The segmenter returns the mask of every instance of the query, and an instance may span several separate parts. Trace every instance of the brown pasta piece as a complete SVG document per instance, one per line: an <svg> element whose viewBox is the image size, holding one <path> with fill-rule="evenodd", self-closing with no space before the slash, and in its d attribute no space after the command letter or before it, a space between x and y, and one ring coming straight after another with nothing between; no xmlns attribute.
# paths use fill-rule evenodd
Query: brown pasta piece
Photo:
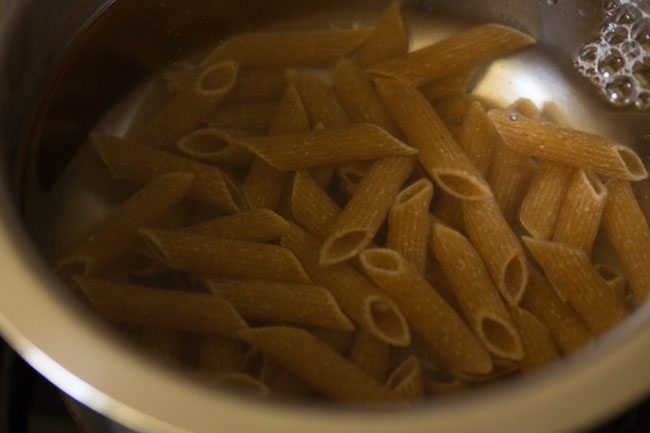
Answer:
<svg viewBox="0 0 650 433"><path fill-rule="evenodd" d="M349 358L351 362L375 379L380 382L384 382L390 366L390 358L391 350L388 344L374 337L365 331L360 331L357 335L350 351Z"/></svg>
<svg viewBox="0 0 650 433"><path fill-rule="evenodd" d="M408 37L406 27L401 12L400 3L393 3L387 9L381 17L377 25L364 42L360 45L358 52L358 62L363 68L392 58L406 54L408 51Z"/></svg>

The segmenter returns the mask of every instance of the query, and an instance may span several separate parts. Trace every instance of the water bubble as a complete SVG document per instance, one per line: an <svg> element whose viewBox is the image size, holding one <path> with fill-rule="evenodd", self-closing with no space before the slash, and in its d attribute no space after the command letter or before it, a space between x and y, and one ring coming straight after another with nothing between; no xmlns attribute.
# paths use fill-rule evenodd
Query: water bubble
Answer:
<svg viewBox="0 0 650 433"><path fill-rule="evenodd" d="M587 15L587 11L583 8L579 8L578 11L579 16L584 17L588 16Z"/></svg>
<svg viewBox="0 0 650 433"><path fill-rule="evenodd" d="M620 1L618 0L609 0L605 2L604 8L606 13L610 15L613 15L617 13L621 6Z"/></svg>
<svg viewBox="0 0 650 433"><path fill-rule="evenodd" d="M641 92L637 98L634 103L636 109L643 111L650 109L650 93L648 92ZM649 140L650 140L650 135L649 135L645 138Z"/></svg>
<svg viewBox="0 0 650 433"><path fill-rule="evenodd" d="M607 32L604 36L604 40L611 45L616 45L620 44L624 42L628 39L629 35L629 30L624 26L620 25L616 26Z"/></svg>
<svg viewBox="0 0 650 433"><path fill-rule="evenodd" d="M558 0L545 0L546 4L553 6L557 4Z"/></svg>
<svg viewBox="0 0 650 433"><path fill-rule="evenodd" d="M599 62L598 67L599 71L605 78L609 78L622 69L625 65L625 61L621 54L618 50L613 50L608 53L608 55Z"/></svg>
<svg viewBox="0 0 650 433"><path fill-rule="evenodd" d="M647 57L642 60L636 63L633 68L634 77L641 86L647 89L650 89L650 57Z"/></svg>
<svg viewBox="0 0 650 433"><path fill-rule="evenodd" d="M620 24L630 24L638 20L642 17L642 14L636 6L632 4L626 4L619 9L616 14L616 21Z"/></svg>
<svg viewBox="0 0 650 433"><path fill-rule="evenodd" d="M580 53L580 59L587 62L593 62L597 59L598 51L598 47L592 44L588 44L583 47Z"/></svg>
<svg viewBox="0 0 650 433"><path fill-rule="evenodd" d="M605 90L608 98L611 103L621 106L629 105L632 101L635 91L635 87L632 79L624 75L613 80L607 86Z"/></svg>
<svg viewBox="0 0 650 433"><path fill-rule="evenodd" d="M634 58L640 55L641 51L641 47L638 42L632 40L628 40L623 43L619 48L626 56L630 58Z"/></svg>
<svg viewBox="0 0 650 433"><path fill-rule="evenodd" d="M645 18L639 21L633 26L632 31L632 36L636 41L644 46L650 46L650 18Z"/></svg>
<svg viewBox="0 0 650 433"><path fill-rule="evenodd" d="M509 113L509 116L508 116L511 121L517 121L521 118L520 117L519 113L513 111Z"/></svg>

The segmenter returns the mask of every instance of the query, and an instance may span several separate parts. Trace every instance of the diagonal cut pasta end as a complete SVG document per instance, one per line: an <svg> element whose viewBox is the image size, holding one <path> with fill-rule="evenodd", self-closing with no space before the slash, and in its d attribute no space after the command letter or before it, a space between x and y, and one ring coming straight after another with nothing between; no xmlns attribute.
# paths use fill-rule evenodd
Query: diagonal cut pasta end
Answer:
<svg viewBox="0 0 650 433"><path fill-rule="evenodd" d="M227 61L206 67L201 73L198 80L196 82L197 90L200 94L208 96L224 95L230 91L233 88L236 81L238 70L238 66L236 62L232 61Z"/></svg>
<svg viewBox="0 0 650 433"><path fill-rule="evenodd" d="M505 264L503 271L501 280L498 285L503 296L508 303L512 305L518 305L524 295L528 282L528 265L523 251L516 251L513 255Z"/></svg>
<svg viewBox="0 0 650 433"><path fill-rule="evenodd" d="M504 359L518 361L523 359L524 353L523 345L521 338L511 322L505 321L501 317L486 314L479 319L478 333L480 338L491 353Z"/></svg>
<svg viewBox="0 0 650 433"><path fill-rule="evenodd" d="M631 149L624 145L617 144L614 147L624 165L628 172L628 180L635 181L639 181L647 178L648 174L647 169L637 154Z"/></svg>
<svg viewBox="0 0 650 433"><path fill-rule="evenodd" d="M365 315L367 316L368 330L373 336L391 345L401 347L407 347L410 343L410 333L408 323L396 304L388 297L381 295L372 295L365 299Z"/></svg>
<svg viewBox="0 0 650 433"><path fill-rule="evenodd" d="M154 258L169 267L171 267L171 262L168 255L167 248L169 247L162 237L162 232L156 229L144 228L139 230L139 233L145 244Z"/></svg>
<svg viewBox="0 0 650 433"><path fill-rule="evenodd" d="M396 368L394 372L389 377L386 382L386 386L395 391L407 400L416 400L422 397L424 393L423 373L421 364L417 357L411 356Z"/></svg>
<svg viewBox="0 0 650 433"><path fill-rule="evenodd" d="M321 249L319 260L320 266L330 266L347 261L357 256L372 240L372 234L367 230L350 230L342 233L336 233L328 238L324 243Z"/></svg>
<svg viewBox="0 0 650 433"><path fill-rule="evenodd" d="M225 389L257 398L264 398L270 396L270 390L266 384L248 374L232 372L234 373L227 373L220 376L215 380L215 384Z"/></svg>
<svg viewBox="0 0 650 433"><path fill-rule="evenodd" d="M473 176L466 172L442 171L438 171L434 174L434 178L439 186L448 193L453 196L460 199L470 201L479 201L489 198L491 193L489 188L485 182L481 179Z"/></svg>

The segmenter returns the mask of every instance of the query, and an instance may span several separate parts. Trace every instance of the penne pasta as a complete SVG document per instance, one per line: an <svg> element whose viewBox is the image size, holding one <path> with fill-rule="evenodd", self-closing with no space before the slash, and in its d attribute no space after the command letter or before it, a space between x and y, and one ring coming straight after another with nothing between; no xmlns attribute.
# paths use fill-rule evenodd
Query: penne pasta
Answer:
<svg viewBox="0 0 650 433"><path fill-rule="evenodd" d="M411 144L419 151L418 158L423 167L441 188L453 196L467 200L481 200L490 196L489 188L476 169L459 147L428 102L416 89L394 80L378 79L376 83L378 91L388 110Z"/></svg>
<svg viewBox="0 0 650 433"><path fill-rule="evenodd" d="M283 322L295 324L316 326L325 328L351 331L354 327L341 311L338 305L328 290L324 288L312 285L256 280L228 280L206 277L202 282L210 291L221 296L233 306L244 318L269 321L279 323Z"/></svg>
<svg viewBox="0 0 650 433"><path fill-rule="evenodd" d="M215 384L223 388L237 393L246 395L257 398L264 398L270 395L270 391L266 384L263 383L256 378L244 373L233 372L233 373L224 373L215 380Z"/></svg>
<svg viewBox="0 0 650 433"><path fill-rule="evenodd" d="M160 359L172 363L177 364L184 361L184 351L188 349L183 345L183 336L182 332L168 329L158 329L127 325L118 325L122 330L126 331L129 338L136 344L138 348L147 350L152 352Z"/></svg>
<svg viewBox="0 0 650 433"><path fill-rule="evenodd" d="M411 356L401 363L389 377L385 383L388 388L393 390L405 400L410 401L414 401L423 397L424 393L424 386L421 363L415 356Z"/></svg>
<svg viewBox="0 0 650 433"><path fill-rule="evenodd" d="M377 160L364 177L357 191L340 214L326 239L321 249L319 262L321 266L329 266L346 261L358 255L372 241L384 220L402 185L411 174L414 166L414 159L407 157L394 157Z"/></svg>
<svg viewBox="0 0 650 433"><path fill-rule="evenodd" d="M359 404L399 402L400 396L387 388L365 373L306 331L288 327L266 327L249 329L240 333L241 338L256 347L302 379L311 386L333 400Z"/></svg>
<svg viewBox="0 0 650 433"><path fill-rule="evenodd" d="M560 299L548 280L538 271L531 267L530 272L529 284L521 303L523 307L529 310L545 324L551 333L558 348L562 353L567 354L575 351L585 346L591 341L592 337L586 326L576 313L574 309Z"/></svg>
<svg viewBox="0 0 650 433"><path fill-rule="evenodd" d="M567 244L545 241L524 237L526 245L543 269L556 290L576 311L591 331L597 335L606 331L624 318L627 314L626 309L606 285L591 263L586 253L581 249Z"/></svg>
<svg viewBox="0 0 650 433"><path fill-rule="evenodd" d="M191 234L243 241L265 243L279 238L284 231L288 230L289 224L286 220L278 215L274 212L267 209L259 209L228 216L192 226L186 227L183 231Z"/></svg>
<svg viewBox="0 0 650 433"><path fill-rule="evenodd" d="M449 228L436 224L433 229L432 243L433 251L437 260L440 264L470 325L478 337L492 354L504 359L517 361L522 359L524 355L522 342L510 315L490 277L486 268L478 253L467 239L459 233ZM489 368L483 374L490 372Z"/></svg>
<svg viewBox="0 0 650 433"><path fill-rule="evenodd" d="M514 306L510 306L510 313L516 325L523 342L524 348L524 357L521 363L521 369L523 373L534 371L558 359L559 354L549 330L541 321L530 312L522 308Z"/></svg>
<svg viewBox="0 0 650 433"><path fill-rule="evenodd" d="M362 179L368 171L372 164L370 161L357 161L353 162L340 164L337 171L339 177L340 187L347 196L350 197L356 192Z"/></svg>
<svg viewBox="0 0 650 433"><path fill-rule="evenodd" d="M226 129L235 129L265 132L269 129L270 125L274 118L278 105L275 101L253 101L249 102L222 104L216 110L205 117L204 121L211 127Z"/></svg>
<svg viewBox="0 0 650 433"><path fill-rule="evenodd" d="M384 342L374 337L365 331L359 331L350 350L349 358L351 362L376 380L383 383L386 378L390 364L390 357L391 353L390 346Z"/></svg>
<svg viewBox="0 0 650 433"><path fill-rule="evenodd" d="M392 298L396 301L413 327L445 364L453 370L486 375L492 367L489 355L479 341L456 313L425 280L412 265L396 252L388 249L368 249L361 254L360 261L367 274Z"/></svg>
<svg viewBox="0 0 650 433"><path fill-rule="evenodd" d="M436 366L423 362L422 364L424 388L425 395L435 397L443 397L452 395L469 388L469 384L468 382L453 374L446 373L438 369Z"/></svg>
<svg viewBox="0 0 650 433"><path fill-rule="evenodd" d="M188 191L188 197L231 213L238 212L244 208L244 204L234 184L225 172L216 167L200 163L159 150L137 144L131 141L99 133L93 133L91 138L104 163L115 178L129 180L141 183L146 183L161 175L173 172L182 172L194 175L194 180Z"/></svg>
<svg viewBox="0 0 650 433"><path fill-rule="evenodd" d="M503 216L494 198L483 201L469 202L463 202L463 211L465 228L470 239L484 261L491 276L501 294L508 303L516 306L520 301L525 291L528 277L528 267L523 247Z"/></svg>
<svg viewBox="0 0 650 433"><path fill-rule="evenodd" d="M557 224L553 237L553 241L574 245L590 253L601 223L601 219L607 197L607 190L597 177L582 170L577 170L573 176L568 186L564 200L557 219Z"/></svg>
<svg viewBox="0 0 650 433"><path fill-rule="evenodd" d="M113 262L131 246L138 238L138 231L141 227L154 225L163 219L185 197L195 177L190 174L177 173L170 173L156 178L132 197L122 204L71 251L58 261L57 268L67 273L83 275L97 275Z"/></svg>
<svg viewBox="0 0 650 433"><path fill-rule="evenodd" d="M333 64L340 58L354 51L369 35L369 30L363 29L352 29L348 30L324 31L285 31L240 33L221 44L202 61L204 65L226 60L233 60L243 66L257 66L318 65Z"/></svg>
<svg viewBox="0 0 650 433"><path fill-rule="evenodd" d="M421 86L419 90L428 100L432 102L444 100L452 98L457 98L469 92L471 87L478 75L479 68L477 67L455 73L430 82Z"/></svg>
<svg viewBox="0 0 650 433"><path fill-rule="evenodd" d="M387 247L396 251L413 264L420 274L424 274L428 255L428 243L430 228L429 208L433 195L433 185L428 179L422 179L407 187L399 193L389 213L388 224Z"/></svg>
<svg viewBox="0 0 650 433"><path fill-rule="evenodd" d="M643 163L632 149L600 136L580 131L555 126L545 122L528 118L511 112L496 110L490 110L488 116L507 146L516 151L529 155L568 165L601 174L626 180L641 180L647 178L648 174Z"/></svg>
<svg viewBox="0 0 650 433"><path fill-rule="evenodd" d="M461 128L464 121L467 116L472 105L476 102L478 102L475 96L467 94L463 94L458 96L442 100L436 101L433 105L437 114L445 125L451 131L454 138L458 137L455 131Z"/></svg>
<svg viewBox="0 0 650 433"><path fill-rule="evenodd" d="M244 346L240 340L213 336L205 336L202 341L199 349L198 362L198 366L200 370L214 374L221 374L241 371L243 365L245 353Z"/></svg>
<svg viewBox="0 0 650 433"><path fill-rule="evenodd" d="M191 293L116 283L85 277L74 277L75 281L94 310L108 320L125 324L194 332L233 338L237 338L239 331L247 327L246 323L230 304L217 295L207 294Z"/></svg>
<svg viewBox="0 0 650 433"><path fill-rule="evenodd" d="M486 24L470 28L441 41L400 57L394 58L373 66L369 70L372 74L404 80L417 87L437 79L474 68L496 58L526 47L535 44L535 39L530 36L509 27L497 24Z"/></svg>
<svg viewBox="0 0 650 433"><path fill-rule="evenodd" d="M350 332L320 328L311 328L310 333L319 340L336 352L343 355L349 351L353 342L354 334Z"/></svg>
<svg viewBox="0 0 650 433"><path fill-rule="evenodd" d="M146 244L153 254L163 263L173 269L184 272L199 274L216 275L237 278L247 278L300 283L310 283L309 278L295 256L287 249L274 245L231 240L184 232L179 232L150 229L142 229L140 233Z"/></svg>
<svg viewBox="0 0 650 433"><path fill-rule="evenodd" d="M308 397L313 397L314 392L304 381L288 370L278 364L268 356L264 355L263 368L260 377L263 383L267 384L273 396L277 396L289 400L303 400Z"/></svg>
<svg viewBox="0 0 650 433"><path fill-rule="evenodd" d="M233 87L237 78L238 66L234 61L226 61L208 66L191 75L191 79L183 83L178 83L179 88L153 117L135 135L133 141L157 148L170 149L174 147L179 139L191 132L222 101Z"/></svg>
<svg viewBox="0 0 650 433"><path fill-rule="evenodd" d="M406 54L408 51L408 39L407 30L401 12L401 8L399 3L393 3L386 10L373 30L361 45L358 50L358 62L360 66L365 67Z"/></svg>
<svg viewBox="0 0 650 433"><path fill-rule="evenodd" d="M350 119L347 113L340 103L332 87L319 78L304 72L293 70L287 72L288 81L293 85L300 96L312 125L320 124L326 129L342 127L346 126L350 123Z"/></svg>
<svg viewBox="0 0 650 433"><path fill-rule="evenodd" d="M370 78L350 59L344 58L338 62L336 69L335 88L336 95L341 104L347 112L353 122L360 123L369 123L377 125L392 135L397 135L398 130L389 113L384 106L382 101L377 94Z"/></svg>
<svg viewBox="0 0 650 433"><path fill-rule="evenodd" d="M631 187L629 183L612 179L607 183L608 197L605 207L603 221L605 231L619 258L633 294L634 303L639 306L645 301L650 291L650 231L648 224Z"/></svg>
<svg viewBox="0 0 650 433"><path fill-rule="evenodd" d="M227 165L242 166L249 166L255 157L248 151L235 142L234 137L244 137L251 134L245 131L226 131L215 128L203 128L190 133L179 140L177 146L180 152L185 155L194 159L211 163L219 163Z"/></svg>
<svg viewBox="0 0 650 433"><path fill-rule="evenodd" d="M626 281L624 275L616 269L607 265L599 264L594 267L604 281L621 303L627 306L627 300Z"/></svg>
<svg viewBox="0 0 650 433"><path fill-rule="evenodd" d="M391 136L379 127L369 124L354 124L346 127L320 131L316 131L306 134L291 134L279 136L242 138L237 142L274 167L281 170L294 170L335 164L352 160L367 160L391 156L407 156L417 154L417 150L408 146Z"/></svg>
<svg viewBox="0 0 650 433"><path fill-rule="evenodd" d="M226 97L225 101L235 103L240 102L263 101L275 101L280 99L287 86L287 80L284 68L245 68L238 71L237 79L232 89Z"/></svg>
<svg viewBox="0 0 650 433"><path fill-rule="evenodd" d="M519 214L519 220L526 231L537 239L546 240L550 239L555 231L556 223L574 169L567 165L546 161L541 161L537 172L532 180L531 185L522 202Z"/></svg>
<svg viewBox="0 0 650 433"><path fill-rule="evenodd" d="M326 239L340 215L342 211L338 206L316 182L309 174L303 171L298 171L295 176L291 195L291 209L293 217L303 228L320 240Z"/></svg>
<svg viewBox="0 0 650 433"><path fill-rule="evenodd" d="M260 208L277 209L284 194L290 177L289 173L276 169L260 158L256 158L242 186L242 191L245 199L251 208ZM285 92L269 130L270 135L278 135L286 133L306 133L310 131L310 124L299 94L291 84Z"/></svg>
<svg viewBox="0 0 650 433"><path fill-rule="evenodd" d="M392 345L399 346L407 346L411 340L407 323L397 305L361 274L347 264L334 265L328 268L322 268L318 262L318 255L321 243L293 224L289 231L282 235L282 245L294 253L302 263L314 283L329 289L343 311L352 320L375 337Z"/></svg>

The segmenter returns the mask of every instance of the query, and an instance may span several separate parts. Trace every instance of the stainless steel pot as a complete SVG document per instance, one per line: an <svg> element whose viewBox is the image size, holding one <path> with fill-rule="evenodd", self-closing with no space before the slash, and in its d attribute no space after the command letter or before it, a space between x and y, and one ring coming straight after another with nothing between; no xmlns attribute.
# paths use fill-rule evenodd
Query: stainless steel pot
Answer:
<svg viewBox="0 0 650 433"><path fill-rule="evenodd" d="M650 304L638 310L629 320L580 353L529 377L489 387L442 402L427 402L405 410L374 412L252 401L211 389L178 371L160 365L140 355L115 336L108 328L76 303L52 273L37 249L39 228L25 224L26 196L46 193L75 149L83 142L88 131L107 109L149 74L207 42L247 28L301 14L352 9L371 20L387 3L380 0L333 1L265 0L193 0L121 0L5 0L0 5L0 155L1 161L0 203L0 332L31 365L73 398L135 430L145 432L208 432L232 430L243 432L314 433L348 432L563 433L592 425L617 412L650 391ZM570 58L600 18L600 2L584 0L464 0L416 0L415 7L456 13L471 19L500 21L519 27L539 37L540 43L554 54L561 71L547 77L551 91L558 74L572 74ZM642 144L650 132L649 115L617 112L596 97L587 84L579 82L569 91L560 92L558 99L579 111L575 118L581 125L604 127L608 132ZM487 93L504 95L488 82L482 85ZM640 150L645 158L650 157L648 144Z"/></svg>

